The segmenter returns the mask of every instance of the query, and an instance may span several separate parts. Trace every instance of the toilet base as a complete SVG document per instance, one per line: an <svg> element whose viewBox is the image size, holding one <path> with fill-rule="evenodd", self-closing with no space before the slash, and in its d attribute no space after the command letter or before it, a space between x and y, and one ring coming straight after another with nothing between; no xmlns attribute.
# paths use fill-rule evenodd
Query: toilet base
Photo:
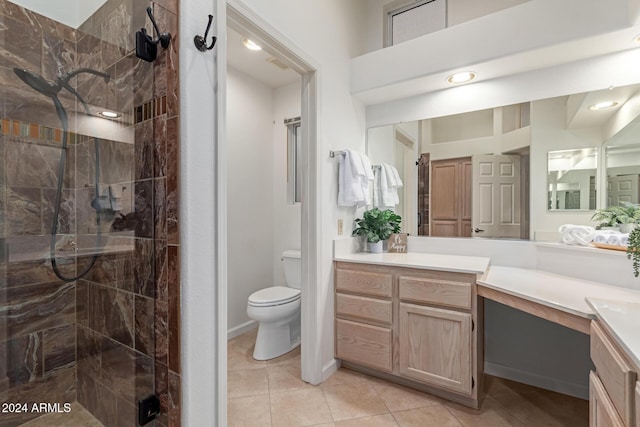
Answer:
<svg viewBox="0 0 640 427"><path fill-rule="evenodd" d="M268 323L264 322L260 322L253 354L253 359L262 361L272 359L287 353L297 347L300 343L300 317L298 312L296 318L287 323L279 322Z"/></svg>

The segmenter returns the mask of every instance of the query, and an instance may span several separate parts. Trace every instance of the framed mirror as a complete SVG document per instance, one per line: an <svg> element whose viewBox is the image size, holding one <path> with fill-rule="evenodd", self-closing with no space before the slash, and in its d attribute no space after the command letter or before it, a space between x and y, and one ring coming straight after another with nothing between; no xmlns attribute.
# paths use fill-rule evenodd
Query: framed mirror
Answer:
<svg viewBox="0 0 640 427"><path fill-rule="evenodd" d="M548 153L547 181L548 185L548 210L596 210L597 166L597 148L585 148L583 149L552 151Z"/></svg>

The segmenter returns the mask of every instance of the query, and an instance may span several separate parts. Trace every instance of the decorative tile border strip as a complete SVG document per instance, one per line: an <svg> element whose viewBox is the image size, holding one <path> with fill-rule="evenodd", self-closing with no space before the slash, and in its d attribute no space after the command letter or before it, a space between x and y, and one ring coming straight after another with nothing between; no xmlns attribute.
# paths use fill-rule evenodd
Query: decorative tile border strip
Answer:
<svg viewBox="0 0 640 427"><path fill-rule="evenodd" d="M20 137L51 142L51 141L61 143L63 135L62 129L15 120L5 119L0 119L0 135L15 137ZM123 117L131 115L133 118L133 125L146 121L167 113L167 105L166 96L163 96L134 107L132 111L123 114ZM74 144L88 139L92 136L77 134L73 132L68 132L68 144ZM123 124L128 121L120 119Z"/></svg>

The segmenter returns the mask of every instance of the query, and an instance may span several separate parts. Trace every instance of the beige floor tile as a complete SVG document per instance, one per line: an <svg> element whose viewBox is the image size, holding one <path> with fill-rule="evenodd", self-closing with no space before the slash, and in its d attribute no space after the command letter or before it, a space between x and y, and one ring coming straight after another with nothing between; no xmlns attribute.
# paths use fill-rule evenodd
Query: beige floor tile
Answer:
<svg viewBox="0 0 640 427"><path fill-rule="evenodd" d="M397 412L393 412L393 415L399 426L404 427L461 427L462 425L454 415L443 406L439 404L431 406Z"/></svg>
<svg viewBox="0 0 640 427"><path fill-rule="evenodd" d="M389 412L387 408L382 400L375 391L369 382L357 381L352 383L339 384L322 388L334 421L337 421L387 413Z"/></svg>
<svg viewBox="0 0 640 427"><path fill-rule="evenodd" d="M267 361L267 366L272 366L288 364L297 364L299 367L301 364L301 356L300 345L298 347L283 355L273 359Z"/></svg>
<svg viewBox="0 0 640 427"><path fill-rule="evenodd" d="M262 368L258 369L242 370L228 372L227 394L229 399L241 397L269 394L267 368Z"/></svg>
<svg viewBox="0 0 640 427"><path fill-rule="evenodd" d="M349 420L339 421L335 423L335 427L398 427L398 424L394 418L391 414L382 414L384 415L379 415Z"/></svg>
<svg viewBox="0 0 640 427"><path fill-rule="evenodd" d="M105 427L98 420L78 403L74 402L71 406L71 411L68 413L53 413L42 416L21 425L21 427L61 427L72 426L95 427Z"/></svg>
<svg viewBox="0 0 640 427"><path fill-rule="evenodd" d="M446 402L442 405L449 410L461 423L464 427L502 427L515 426L520 427L525 425L515 418L503 407L490 397L486 397L482 403L481 408L478 410L450 402Z"/></svg>
<svg viewBox="0 0 640 427"><path fill-rule="evenodd" d="M341 368L338 370L323 382L319 385L323 388L340 384L352 383L357 382L368 382L370 377L352 370L344 368Z"/></svg>
<svg viewBox="0 0 640 427"><path fill-rule="evenodd" d="M267 365L266 361L256 361L252 356L255 343L255 333L251 331L248 333L240 336L228 341L227 360L228 371L263 368Z"/></svg>
<svg viewBox="0 0 640 427"><path fill-rule="evenodd" d="M275 393L297 389L315 387L301 380L300 365L298 364L283 364L285 365L268 366L267 368L269 384L269 393Z"/></svg>
<svg viewBox="0 0 640 427"><path fill-rule="evenodd" d="M271 394L271 414L273 427L290 427L306 426L325 423L333 421L328 407L322 392L319 388L314 387L307 389L301 389L297 390Z"/></svg>
<svg viewBox="0 0 640 427"><path fill-rule="evenodd" d="M394 412L439 404L443 400L430 394L406 387L381 380L371 380L370 382L380 397L384 402L390 412Z"/></svg>
<svg viewBox="0 0 640 427"><path fill-rule="evenodd" d="M255 328L247 332L228 341L228 348L237 348L245 350L252 348L255 343L258 329L257 326Z"/></svg>
<svg viewBox="0 0 640 427"><path fill-rule="evenodd" d="M271 427L270 404L270 400L269 395L262 395L260 396L255 396L232 399L228 399L228 418L227 423L228 427Z"/></svg>

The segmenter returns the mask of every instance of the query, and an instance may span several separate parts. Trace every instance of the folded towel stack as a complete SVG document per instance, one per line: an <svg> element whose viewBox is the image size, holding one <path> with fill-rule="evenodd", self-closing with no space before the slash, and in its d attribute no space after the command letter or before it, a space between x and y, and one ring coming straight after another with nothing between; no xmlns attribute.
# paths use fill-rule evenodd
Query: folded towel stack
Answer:
<svg viewBox="0 0 640 427"><path fill-rule="evenodd" d="M373 181L374 177L371 169L371 165L368 157L353 150L345 150L344 156L339 156L339 175L338 206L362 206L371 204L371 199L369 187L369 182Z"/></svg>
<svg viewBox="0 0 640 427"><path fill-rule="evenodd" d="M561 239L562 243L569 245L581 245L585 246L590 244L593 240L595 235L595 230L593 227L568 224L560 226L559 231L561 234Z"/></svg>

